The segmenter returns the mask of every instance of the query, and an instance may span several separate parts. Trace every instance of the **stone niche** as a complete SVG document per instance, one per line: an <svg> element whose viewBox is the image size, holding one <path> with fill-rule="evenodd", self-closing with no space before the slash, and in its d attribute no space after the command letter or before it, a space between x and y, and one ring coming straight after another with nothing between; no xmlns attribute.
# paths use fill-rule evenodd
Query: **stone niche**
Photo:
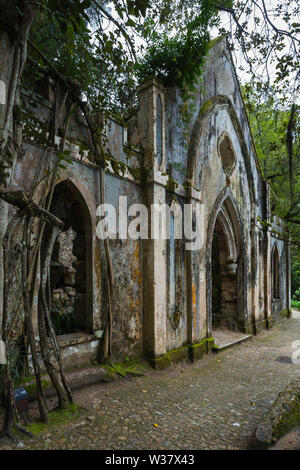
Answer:
<svg viewBox="0 0 300 470"><path fill-rule="evenodd" d="M232 142L227 133L228 132L223 132L220 136L218 140L218 151L221 158L222 164L222 166L226 174L231 174L233 171L235 167L236 163L236 158Z"/></svg>
<svg viewBox="0 0 300 470"><path fill-rule="evenodd" d="M51 307L52 318L58 335L68 334L75 332L86 331L87 319L87 288L86 239L84 219L80 205L72 193L67 186L62 183L56 187L52 204L54 214L65 222L69 228L64 232L60 234L55 244L51 261L50 273L51 281L51 294L52 298Z"/></svg>

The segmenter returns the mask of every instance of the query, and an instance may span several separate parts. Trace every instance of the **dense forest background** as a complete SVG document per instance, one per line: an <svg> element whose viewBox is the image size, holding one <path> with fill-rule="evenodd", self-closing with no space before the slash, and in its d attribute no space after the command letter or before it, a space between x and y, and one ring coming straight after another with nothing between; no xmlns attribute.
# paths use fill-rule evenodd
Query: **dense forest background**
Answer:
<svg viewBox="0 0 300 470"><path fill-rule="evenodd" d="M299 105L294 103L291 107L286 106L285 100L281 97L276 101L276 93L272 93L272 88L266 93L258 93L249 82L242 87L242 91L260 164L263 175L270 185L271 189L271 211L285 220L287 232L286 236L290 238L291 242L292 270L291 278L292 294L292 307L300 308L300 220L299 212L300 190L300 132Z"/></svg>

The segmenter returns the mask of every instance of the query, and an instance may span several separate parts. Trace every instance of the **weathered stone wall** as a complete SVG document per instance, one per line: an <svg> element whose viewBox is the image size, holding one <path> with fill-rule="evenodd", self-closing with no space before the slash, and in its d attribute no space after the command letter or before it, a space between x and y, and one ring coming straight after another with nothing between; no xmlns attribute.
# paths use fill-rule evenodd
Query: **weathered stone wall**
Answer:
<svg viewBox="0 0 300 470"><path fill-rule="evenodd" d="M110 240L110 249L114 273L115 287L113 314L113 341L112 348L114 357L120 359L124 359L124 357L142 357L142 342L143 313L142 281L142 262L141 257L142 253L140 240L118 239L118 232L116 240ZM127 197L128 207L141 202L141 190L138 185L116 177L112 175L107 175L105 192L107 201L118 209L119 195ZM103 247L101 251L102 277L105 284L106 274L106 264ZM106 308L105 301L102 308ZM105 297L106 288L103 293Z"/></svg>
<svg viewBox="0 0 300 470"><path fill-rule="evenodd" d="M96 237L96 212L100 199L100 170L93 162L92 145L87 130L80 116L76 116L72 125L72 135L65 147L71 151L70 156L72 164L64 163L64 168L59 169L59 179L56 187L64 184L72 194L72 201L80 207L76 223L85 227L85 236L81 236L81 243L85 252L87 279L82 279L80 283L87 282L87 296L81 292L77 293L75 298L84 297L79 307L81 311L76 315L82 319L81 324L85 323L85 331L90 334L91 347L89 348L83 332L85 348L84 360L96 358L95 344L99 342L105 325L107 313L106 283L107 277L105 256L102 242ZM140 241L121 240L111 240L110 246L116 284L114 304L113 333L113 354L115 359L124 359L124 357L142 357L142 282ZM24 158L17 162L13 186L29 192L37 179L43 177L50 163L56 161L55 153L46 152L44 147L46 127L51 111L51 100L41 100L42 96L35 95L27 99L27 121L25 128ZM107 148L107 169L105 181L106 202L118 206L118 195L128 196L128 205L141 202L141 190L139 184L135 183L133 174L139 179L140 174L137 170L138 153L123 146L126 133L123 126L116 121L110 120L104 129L108 143ZM63 354L69 366L74 360L74 351L78 351L79 357L77 362L82 364L82 338L75 339L70 335L70 345L68 349L68 340L64 339ZM34 195L37 202L47 189L41 184ZM76 253L78 260L74 262L74 266L80 264L80 254ZM53 295L61 294L58 289ZM58 135L55 142L59 143ZM66 203L70 205L70 198ZM72 220L67 219L72 225ZM132 175L128 168L132 169Z"/></svg>

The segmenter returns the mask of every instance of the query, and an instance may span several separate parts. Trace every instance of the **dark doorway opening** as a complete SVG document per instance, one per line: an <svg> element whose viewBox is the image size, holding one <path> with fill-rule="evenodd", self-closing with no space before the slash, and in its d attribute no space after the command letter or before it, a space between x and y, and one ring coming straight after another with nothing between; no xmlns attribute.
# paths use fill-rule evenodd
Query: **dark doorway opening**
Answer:
<svg viewBox="0 0 300 470"><path fill-rule="evenodd" d="M226 329L232 331L238 330L238 272L236 259L230 258L229 241L226 237L223 226L217 218L213 235L211 260L212 272L212 329Z"/></svg>
<svg viewBox="0 0 300 470"><path fill-rule="evenodd" d="M88 264L89 251L88 247L89 241L89 228L85 211L76 190L67 182L63 182L58 184L55 188L50 209L52 213L65 222L67 230L59 235L56 241L54 248L50 266L50 281L51 313L52 319L57 335L63 335L78 332L86 332L88 328L89 300L88 298L89 276L89 262Z"/></svg>

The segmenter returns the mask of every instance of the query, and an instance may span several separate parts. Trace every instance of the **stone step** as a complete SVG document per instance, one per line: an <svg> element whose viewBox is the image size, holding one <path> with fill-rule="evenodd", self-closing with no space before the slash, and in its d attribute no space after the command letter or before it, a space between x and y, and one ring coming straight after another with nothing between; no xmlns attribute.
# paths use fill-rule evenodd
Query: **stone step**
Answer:
<svg viewBox="0 0 300 470"><path fill-rule="evenodd" d="M215 343L215 346L218 346L218 348L214 347L213 350L215 352L220 352L228 348L236 345L248 340L252 338L253 335L245 335L241 337L241 338L233 340L223 344L218 345L220 344Z"/></svg>

